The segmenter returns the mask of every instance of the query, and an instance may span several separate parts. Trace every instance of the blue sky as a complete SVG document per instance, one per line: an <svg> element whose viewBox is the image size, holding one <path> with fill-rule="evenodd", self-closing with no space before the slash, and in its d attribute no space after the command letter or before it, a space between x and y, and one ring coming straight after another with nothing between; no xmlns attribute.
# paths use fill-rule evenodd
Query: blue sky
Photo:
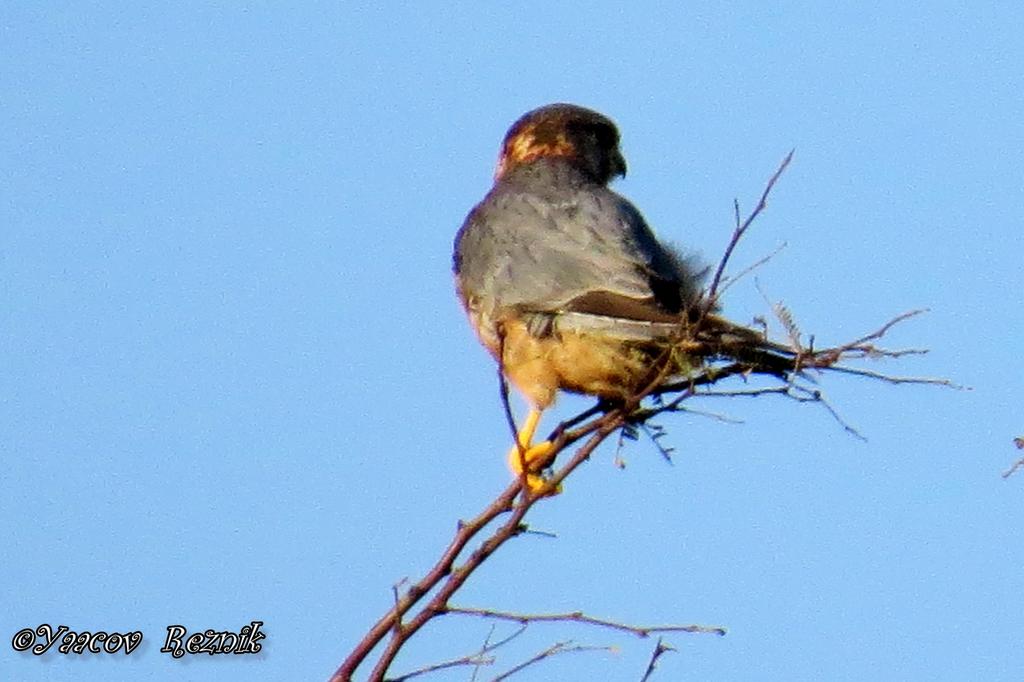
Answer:
<svg viewBox="0 0 1024 682"><path fill-rule="evenodd" d="M507 484L508 432L498 402L492 363L473 338L452 293L450 241L469 208L487 191L501 135L521 112L551 101L569 101L596 108L618 121L631 174L616 187L639 206L660 236L713 261L729 239L733 197L749 208L788 149L797 153L765 213L736 255L737 268L787 245L756 277L769 300L782 300L819 344L847 340L910 308L932 310L891 333L892 345L930 347L930 355L874 366L894 373L948 376L973 388L961 392L827 376L821 383L834 406L869 439L865 444L845 434L822 408L769 398L706 405L745 421L733 426L686 414L662 421L678 454L670 467L648 443L630 443L620 472L607 445L531 521L559 537L522 536L491 559L456 602L525 612L574 610L635 623L692 622L727 626L728 636L673 635L656 679L1019 679L1023 665L1024 473L1005 482L998 474L1018 456L1010 441L1022 433L1020 340L1023 336L1020 205L1024 202L1024 12L1010 3L931 3L925 8L754 3L625 9L618 2L522 6L418 4L403 11L356 4L187 4L148 9L129 4L39 2L0 8L0 505L5 533L0 548L0 671L17 680L324 680L391 600L391 584L429 568L460 519L476 513ZM594 629L539 624L501 653L496 673L560 639L620 649L553 658L515 679L640 679L654 644ZM16 654L10 638L43 622L80 630L143 631L144 643L129 657ZM259 656L173 658L159 651L168 625L232 630L263 620L266 644ZM418 634L394 672L468 652L487 636L487 622L454 618ZM752 277L729 290L724 312L740 322L769 311ZM549 427L588 403L568 397L545 420ZM468 680L463 669L432 679Z"/></svg>

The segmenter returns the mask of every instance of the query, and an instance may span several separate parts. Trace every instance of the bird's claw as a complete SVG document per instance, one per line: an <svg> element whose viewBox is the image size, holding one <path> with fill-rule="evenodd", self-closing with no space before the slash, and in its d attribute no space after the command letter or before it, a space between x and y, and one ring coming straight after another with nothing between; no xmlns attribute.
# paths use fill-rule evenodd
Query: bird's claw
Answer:
<svg viewBox="0 0 1024 682"><path fill-rule="evenodd" d="M554 446L549 440L529 446L516 445L510 451L508 457L510 468L517 477L524 478L526 486L532 494L553 495L560 494L562 490L561 485L551 486L542 471L549 465L548 461Z"/></svg>

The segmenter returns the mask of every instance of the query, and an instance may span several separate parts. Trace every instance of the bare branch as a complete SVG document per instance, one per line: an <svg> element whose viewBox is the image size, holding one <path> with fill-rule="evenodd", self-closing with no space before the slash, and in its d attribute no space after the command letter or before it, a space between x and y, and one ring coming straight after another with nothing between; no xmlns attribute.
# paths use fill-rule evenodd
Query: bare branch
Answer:
<svg viewBox="0 0 1024 682"><path fill-rule="evenodd" d="M740 397L756 397L771 394L778 394L790 397L793 386L789 384L778 386L767 386L749 389L701 391L694 395L701 397L723 397L727 398Z"/></svg>
<svg viewBox="0 0 1024 682"><path fill-rule="evenodd" d="M735 425L745 424L744 420L725 414L692 408L680 405L673 408L671 412L681 412L707 418L720 423ZM707 393L700 393L699 395L710 395Z"/></svg>
<svg viewBox="0 0 1024 682"><path fill-rule="evenodd" d="M470 521L460 523L455 536L438 561L421 580L411 586L395 607L389 610L367 633L332 676L332 682L348 682L358 667L374 648L387 636L397 618L408 612L429 592L436 590L426 605L404 624L400 631L393 633L370 675L370 681L383 680L385 673L404 643L433 618L445 612L449 599L488 557L509 540L521 533L524 528L522 520L533 505L559 486L562 480L584 462L598 445L624 423L623 411L615 409L572 432L564 432L553 441L552 458L566 447L580 439L589 437L568 462L555 471L542 490L530 493L518 480L509 486L482 512ZM459 566L456 562L470 541L499 517L508 516ZM515 499L524 493L517 505Z"/></svg>
<svg viewBox="0 0 1024 682"><path fill-rule="evenodd" d="M522 625L511 634L492 644L490 640L493 635L497 624L493 624L478 654L484 654L499 648L521 635L527 629L527 625ZM469 682L474 682L481 667L477 665Z"/></svg>
<svg viewBox="0 0 1024 682"><path fill-rule="evenodd" d="M487 655L518 637L526 630L527 626L523 624L509 635L495 642L490 641L494 631L494 627L491 628L480 649L471 654L439 663L426 666L397 677L387 678L386 682L401 682L422 675L454 667L471 666L475 668L471 679L475 679L480 667L493 665L496 657Z"/></svg>
<svg viewBox="0 0 1024 682"><path fill-rule="evenodd" d="M814 392L813 401L821 403L823 407L827 410L838 424L842 426L845 431L862 442L866 442L867 438L860 433L857 429L844 420L834 407L826 400L820 392Z"/></svg>
<svg viewBox="0 0 1024 682"><path fill-rule="evenodd" d="M1015 473L1020 468L1024 467L1024 458L1021 458L1002 474L1002 478L1006 479ZM1017 449L1024 449L1024 437L1016 437L1013 442Z"/></svg>
<svg viewBox="0 0 1024 682"><path fill-rule="evenodd" d="M893 318L877 330L848 344L847 347L851 348L856 346L860 346L870 341L881 339L892 327L908 319L930 311L926 308L922 309L917 309L905 312Z"/></svg>
<svg viewBox="0 0 1024 682"><path fill-rule="evenodd" d="M581 612L531 614L500 611L490 609L449 606L444 613L469 615L492 619L502 620L526 624L537 622L572 622L603 627L629 633L644 639L653 633L666 632L678 632L725 635L727 630L719 626L685 625L671 625L639 626L588 616Z"/></svg>
<svg viewBox="0 0 1024 682"><path fill-rule="evenodd" d="M859 431L844 420L835 409L824 397L821 391L793 383L789 383L781 386L768 386L749 389L712 391L702 391L694 393L692 397L758 397L771 394L784 396L798 402L811 403L821 403L839 425L852 436L863 441L867 440ZM661 408L653 408L642 412L640 418L649 418L663 412L690 412L694 410L676 405L674 401ZM743 423L732 419L712 413L704 413L726 423Z"/></svg>
<svg viewBox="0 0 1024 682"><path fill-rule="evenodd" d="M469 522L459 522L456 534L437 562L423 578L412 586L399 598L398 603L381 618L355 647L331 679L336 682L348 682L359 665L393 627L394 623L412 608L447 576L451 574L454 563L471 539L496 518L511 511L514 500L521 486L517 482L510 486L482 512ZM410 635L405 627L393 634L392 642L403 641ZM375 678L382 679L383 673Z"/></svg>
<svg viewBox="0 0 1024 682"><path fill-rule="evenodd" d="M483 656L474 654L443 662L426 666L400 676L391 678L387 678L387 682L402 682L423 675L454 667L467 666L473 666L478 668L484 666L493 665L495 661L494 656Z"/></svg>
<svg viewBox="0 0 1024 682"><path fill-rule="evenodd" d="M1021 458L1014 463L1011 467L1002 473L1002 478L1006 479L1010 476L1014 474L1020 468L1024 467L1024 458Z"/></svg>
<svg viewBox="0 0 1024 682"><path fill-rule="evenodd" d="M791 151L770 179L752 213L744 221L735 202L736 227L696 318L680 321L679 338L667 346L654 365L650 382L633 396L617 402L599 400L592 407L558 425L549 436L551 447L544 461L531 462L531 469L554 468L537 491L527 485L524 451L511 410L504 370L504 337L499 329L499 384L503 411L520 453L523 475L503 490L488 506L468 521L460 521L451 540L433 566L419 580L400 590L408 581L399 582L393 589L394 603L366 633L331 678L332 682L348 682L370 653L381 648L368 680L381 682L402 646L431 620L446 613L459 613L522 623L519 634L529 622L546 621L574 622L618 630L643 638L657 632L725 633L724 628L695 625L638 626L587 616L582 613L524 614L450 606L451 598L492 554L512 539L529 531L524 519L533 506L558 491L563 480L590 458L595 449L616 431L627 429L634 434L643 428L657 444L662 432L646 421L665 412L694 411L682 403L695 397L751 397L776 394L801 402L820 402L849 433L860 435L842 419L814 385L816 375L829 371L898 383L957 386L945 379L891 376L842 364L851 360L893 358L923 352L915 349L891 350L874 346L893 326L922 311L914 311L897 316L873 332L851 342L822 350L802 347L792 315L785 313L791 343L787 347L768 341L764 333L732 325L711 314L723 287L736 280L723 280L730 257L751 224L765 208L772 189L792 159ZM477 669L491 662L488 653L501 644L489 645L490 635L479 652L409 673L403 679L448 667L471 665ZM682 354L704 364L692 377L672 381L676 354ZM498 680L554 654L585 649L563 641L504 674ZM730 390L710 389L729 378L750 382L760 377L781 382L776 385ZM662 652L660 643L651 660L646 680ZM575 448L568 460L555 466L557 458L571 448ZM648 397L655 406L641 406Z"/></svg>
<svg viewBox="0 0 1024 682"><path fill-rule="evenodd" d="M719 293L718 289L726 267L734 250L745 233L756 218L767 207L767 199L775 185L791 161L795 150L791 150L787 155L778 168L769 180L755 208L745 220L740 223L740 214L738 201L734 201L734 206L736 221L736 226L712 279L707 295L705 312L710 312L717 302Z"/></svg>
<svg viewBox="0 0 1024 682"><path fill-rule="evenodd" d="M395 633L400 633L402 626L401 612L399 608L399 603L400 599L399 594L399 589L408 582L408 578L404 577L399 581L392 585L392 592L395 611L395 615L393 627Z"/></svg>
<svg viewBox="0 0 1024 682"><path fill-rule="evenodd" d="M614 652L614 648L606 646L577 645L570 641L559 642L545 649L526 661L513 667L509 670L494 678L492 682L500 682L523 670L529 666L541 661L559 654L592 651L607 651Z"/></svg>
<svg viewBox="0 0 1024 682"><path fill-rule="evenodd" d="M781 252L787 245L784 241L771 253L759 259L739 272L736 276L730 277L723 277L719 287L718 294L720 296L732 286L749 274L766 264Z"/></svg>
<svg viewBox="0 0 1024 682"><path fill-rule="evenodd" d="M655 670L659 658L666 653L672 651L673 653L676 649L663 643L663 641L660 637L654 649L644 676L641 678L640 682L648 682Z"/></svg>
<svg viewBox="0 0 1024 682"><path fill-rule="evenodd" d="M832 366L827 369L835 372L880 380L892 384L914 384L943 386L960 390L966 389L961 385L944 378L932 377L895 376L860 368L854 368L839 366Z"/></svg>
<svg viewBox="0 0 1024 682"><path fill-rule="evenodd" d="M549 531L540 530L531 528L525 528L520 532L524 535L533 535L553 539L557 539L558 537L557 533Z"/></svg>

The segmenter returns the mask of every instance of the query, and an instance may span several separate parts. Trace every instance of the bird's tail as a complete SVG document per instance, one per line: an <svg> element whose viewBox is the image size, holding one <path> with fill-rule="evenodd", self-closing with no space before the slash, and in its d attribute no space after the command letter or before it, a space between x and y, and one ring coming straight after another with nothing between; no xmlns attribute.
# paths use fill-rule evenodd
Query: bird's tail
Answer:
<svg viewBox="0 0 1024 682"><path fill-rule="evenodd" d="M692 332L688 335L685 328L678 342L682 351L711 360L717 359L749 366L754 371L784 376L799 370L798 361L801 351L797 348L770 341L764 331L742 326L714 314L706 314L694 324Z"/></svg>

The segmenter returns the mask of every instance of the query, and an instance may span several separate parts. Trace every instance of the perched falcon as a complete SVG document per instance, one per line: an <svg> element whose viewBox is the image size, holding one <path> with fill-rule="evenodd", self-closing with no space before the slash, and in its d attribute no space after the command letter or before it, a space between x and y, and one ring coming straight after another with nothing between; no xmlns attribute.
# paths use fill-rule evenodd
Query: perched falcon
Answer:
<svg viewBox="0 0 1024 682"><path fill-rule="evenodd" d="M553 104L533 110L514 123L503 140L492 189L469 214L455 238L453 265L458 295L479 338L533 407L508 458L518 474L526 464L531 485L541 482L530 465L550 452L549 444L530 445L542 411L552 404L559 389L614 400L629 398L659 376L666 349L687 321L702 313L701 284L703 271L657 239L636 207L607 186L614 177L626 175L626 163L619 149L619 132L612 121L595 111L569 104ZM701 361L675 354L671 374L684 374ZM728 325L715 317L713 324Z"/></svg>

